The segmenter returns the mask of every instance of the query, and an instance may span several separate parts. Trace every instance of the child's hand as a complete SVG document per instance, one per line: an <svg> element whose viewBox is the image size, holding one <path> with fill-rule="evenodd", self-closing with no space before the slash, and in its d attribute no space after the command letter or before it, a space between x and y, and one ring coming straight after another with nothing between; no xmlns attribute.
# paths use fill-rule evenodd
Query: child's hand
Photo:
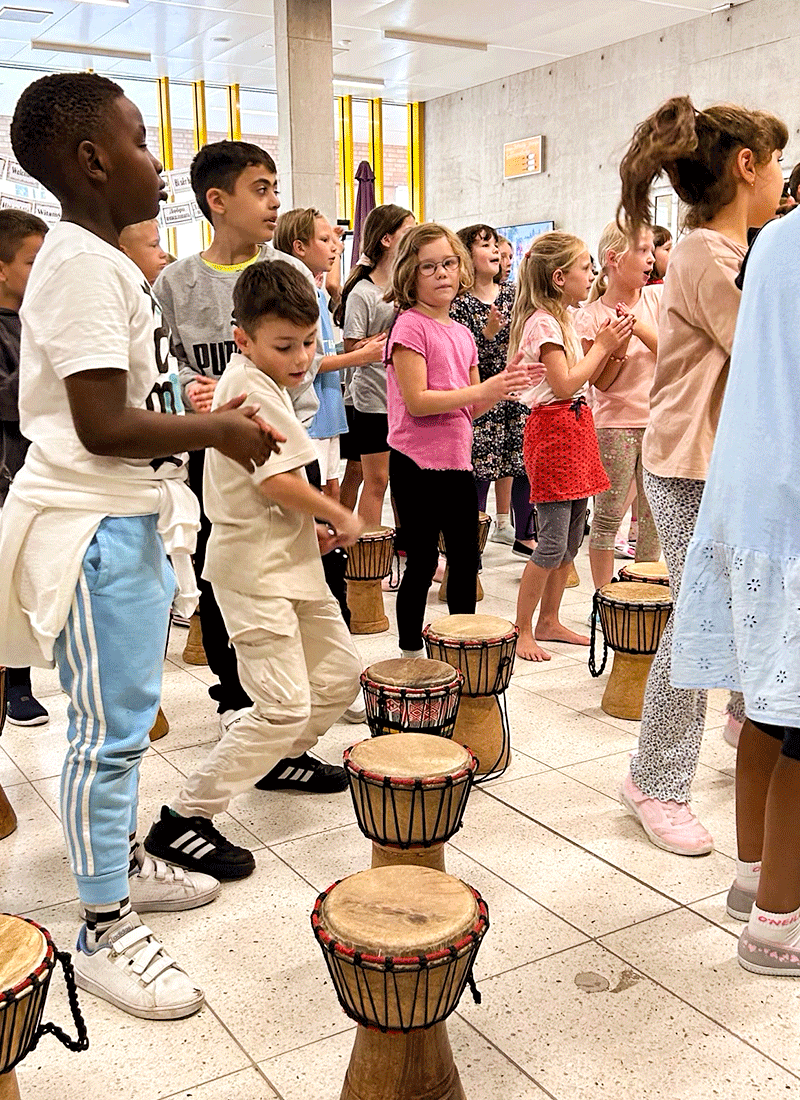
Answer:
<svg viewBox="0 0 800 1100"><path fill-rule="evenodd" d="M634 327L635 319L631 314L606 321L602 324L595 337L595 342L605 354L620 358L624 357Z"/></svg>
<svg viewBox="0 0 800 1100"><path fill-rule="evenodd" d="M210 412L214 391L217 384L217 380L209 377L198 375L186 387L186 393L195 412L202 413Z"/></svg>
<svg viewBox="0 0 800 1100"><path fill-rule="evenodd" d="M363 341L357 349L358 355L357 364L364 365L382 361L383 357L386 340L386 333L380 333Z"/></svg>
<svg viewBox="0 0 800 1100"><path fill-rule="evenodd" d="M271 453L280 453L279 443L286 441L285 437L258 416L258 406L251 405L243 406L246 396L242 394L218 408L212 415L222 422L218 424L219 438L216 447L219 451L240 464L250 473L265 462Z"/></svg>
<svg viewBox="0 0 800 1100"><path fill-rule="evenodd" d="M493 340L501 330L508 322L508 321L493 302L490 308L489 317L485 326L482 331L484 338L488 340Z"/></svg>
<svg viewBox="0 0 800 1100"><path fill-rule="evenodd" d="M316 533L321 557L324 556L337 547L337 535L328 524L316 522Z"/></svg>
<svg viewBox="0 0 800 1100"><path fill-rule="evenodd" d="M336 524L336 534L334 542L335 546L345 547L354 545L367 526L364 521L357 513L348 512L346 516Z"/></svg>
<svg viewBox="0 0 800 1100"><path fill-rule="evenodd" d="M531 381L532 370L537 364L523 364L523 353L519 352L503 371L482 383L487 397L496 402L515 395L530 385Z"/></svg>

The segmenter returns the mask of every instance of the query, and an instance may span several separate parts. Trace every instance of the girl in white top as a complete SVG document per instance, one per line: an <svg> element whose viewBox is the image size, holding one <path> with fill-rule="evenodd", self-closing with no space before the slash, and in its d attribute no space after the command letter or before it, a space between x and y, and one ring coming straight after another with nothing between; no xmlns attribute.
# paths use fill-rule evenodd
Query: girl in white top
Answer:
<svg viewBox="0 0 800 1100"><path fill-rule="evenodd" d="M655 369L657 345L658 304L661 288L647 286L654 263L653 232L649 227L642 229L635 242L631 242L615 221L605 227L599 243L598 255L602 270L591 290L589 303L578 311L575 324L585 351L589 351L601 323L623 314L630 314L634 322L632 336L616 362L619 368L616 378L604 388L593 386L592 407L602 462L612 486L596 498L590 538L589 553L595 589L611 582L613 576L615 536L626 510L628 489L635 480L639 504L636 561L657 561L660 555L660 546L642 484L642 442L649 415L649 395Z"/></svg>
<svg viewBox="0 0 800 1100"><path fill-rule="evenodd" d="M609 487L600 459L592 415L583 395L590 379L600 386L617 375L620 363L610 361L628 341L633 329L634 319L627 315L603 322L587 355L583 355L568 311L586 298L592 283L592 262L585 244L574 236L553 231L535 238L520 266L509 341L509 357L523 352L523 363L532 363L533 386L520 397L532 410L525 427L523 453L537 519L537 544L523 574L517 605L518 657L535 661L550 660L550 655L537 643L546 639L588 646L589 638L569 630L559 621L559 609L571 564L583 538L587 498ZM538 606L539 614L534 636L532 617Z"/></svg>

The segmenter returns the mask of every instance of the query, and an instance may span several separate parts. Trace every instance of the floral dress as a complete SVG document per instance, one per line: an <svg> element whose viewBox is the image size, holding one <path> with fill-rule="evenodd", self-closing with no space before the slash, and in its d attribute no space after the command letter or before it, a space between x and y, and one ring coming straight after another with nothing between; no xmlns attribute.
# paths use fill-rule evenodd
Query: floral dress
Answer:
<svg viewBox="0 0 800 1100"><path fill-rule="evenodd" d="M486 413L474 420L472 458L475 478L493 481L500 478L524 475L523 446L524 426L530 410L518 401L501 401ZM507 359L510 321L515 295L514 284L502 284L494 304L507 322L491 341L482 336L492 307L468 292L456 298L451 307L451 317L469 328L476 342L479 358L479 374L482 381L499 373L505 368Z"/></svg>

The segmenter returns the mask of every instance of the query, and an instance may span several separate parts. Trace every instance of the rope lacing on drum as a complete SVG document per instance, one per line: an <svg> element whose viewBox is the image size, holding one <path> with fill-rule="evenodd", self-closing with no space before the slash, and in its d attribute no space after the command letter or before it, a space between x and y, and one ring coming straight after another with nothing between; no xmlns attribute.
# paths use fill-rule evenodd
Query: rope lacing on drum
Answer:
<svg viewBox="0 0 800 1100"><path fill-rule="evenodd" d="M42 1036L46 1034L53 1034L65 1047L74 1052L80 1052L88 1049L89 1043L87 1029L80 1009L70 953L56 950L55 955L63 969L69 1004L78 1035L77 1039L73 1039L62 1029L53 1023L48 1022L40 1026L33 1040L30 1050L35 1049Z"/></svg>
<svg viewBox="0 0 800 1100"><path fill-rule="evenodd" d="M608 645L604 630L602 631L603 639L603 655L601 664L598 670L596 663L595 648L597 626L599 619L599 603L600 591L598 588L593 595L590 638L589 665L589 670L592 677L599 677L605 669L607 661Z"/></svg>

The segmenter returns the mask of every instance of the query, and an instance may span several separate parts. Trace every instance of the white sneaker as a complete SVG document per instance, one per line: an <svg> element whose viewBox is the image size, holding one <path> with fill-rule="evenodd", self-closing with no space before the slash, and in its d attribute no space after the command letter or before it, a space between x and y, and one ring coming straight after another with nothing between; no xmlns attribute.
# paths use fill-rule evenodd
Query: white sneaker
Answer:
<svg viewBox="0 0 800 1100"><path fill-rule="evenodd" d="M489 537L489 541L513 546L516 539L515 528L509 524L499 527L495 520Z"/></svg>
<svg viewBox="0 0 800 1100"><path fill-rule="evenodd" d="M140 866L138 872L128 877L131 908L138 913L153 912L182 911L202 906L214 900L221 892L221 884L215 877L198 872L190 872L150 856L140 843L136 848L135 857Z"/></svg>
<svg viewBox="0 0 800 1100"><path fill-rule="evenodd" d="M250 712L251 707L247 707L236 710L228 710L220 713L218 717L219 719L219 726L221 735L224 736L235 723Z"/></svg>
<svg viewBox="0 0 800 1100"><path fill-rule="evenodd" d="M179 1019L197 1012L204 1004L204 994L169 955L147 926L143 925L135 912L131 912L106 931L101 937L96 948L90 951L87 945L85 925L81 928L73 961L77 986L107 1001L131 1015L145 1019Z"/></svg>
<svg viewBox="0 0 800 1100"><path fill-rule="evenodd" d="M351 707L346 710L342 716L342 721L352 724L361 724L366 722L366 708L364 702L357 699Z"/></svg>

